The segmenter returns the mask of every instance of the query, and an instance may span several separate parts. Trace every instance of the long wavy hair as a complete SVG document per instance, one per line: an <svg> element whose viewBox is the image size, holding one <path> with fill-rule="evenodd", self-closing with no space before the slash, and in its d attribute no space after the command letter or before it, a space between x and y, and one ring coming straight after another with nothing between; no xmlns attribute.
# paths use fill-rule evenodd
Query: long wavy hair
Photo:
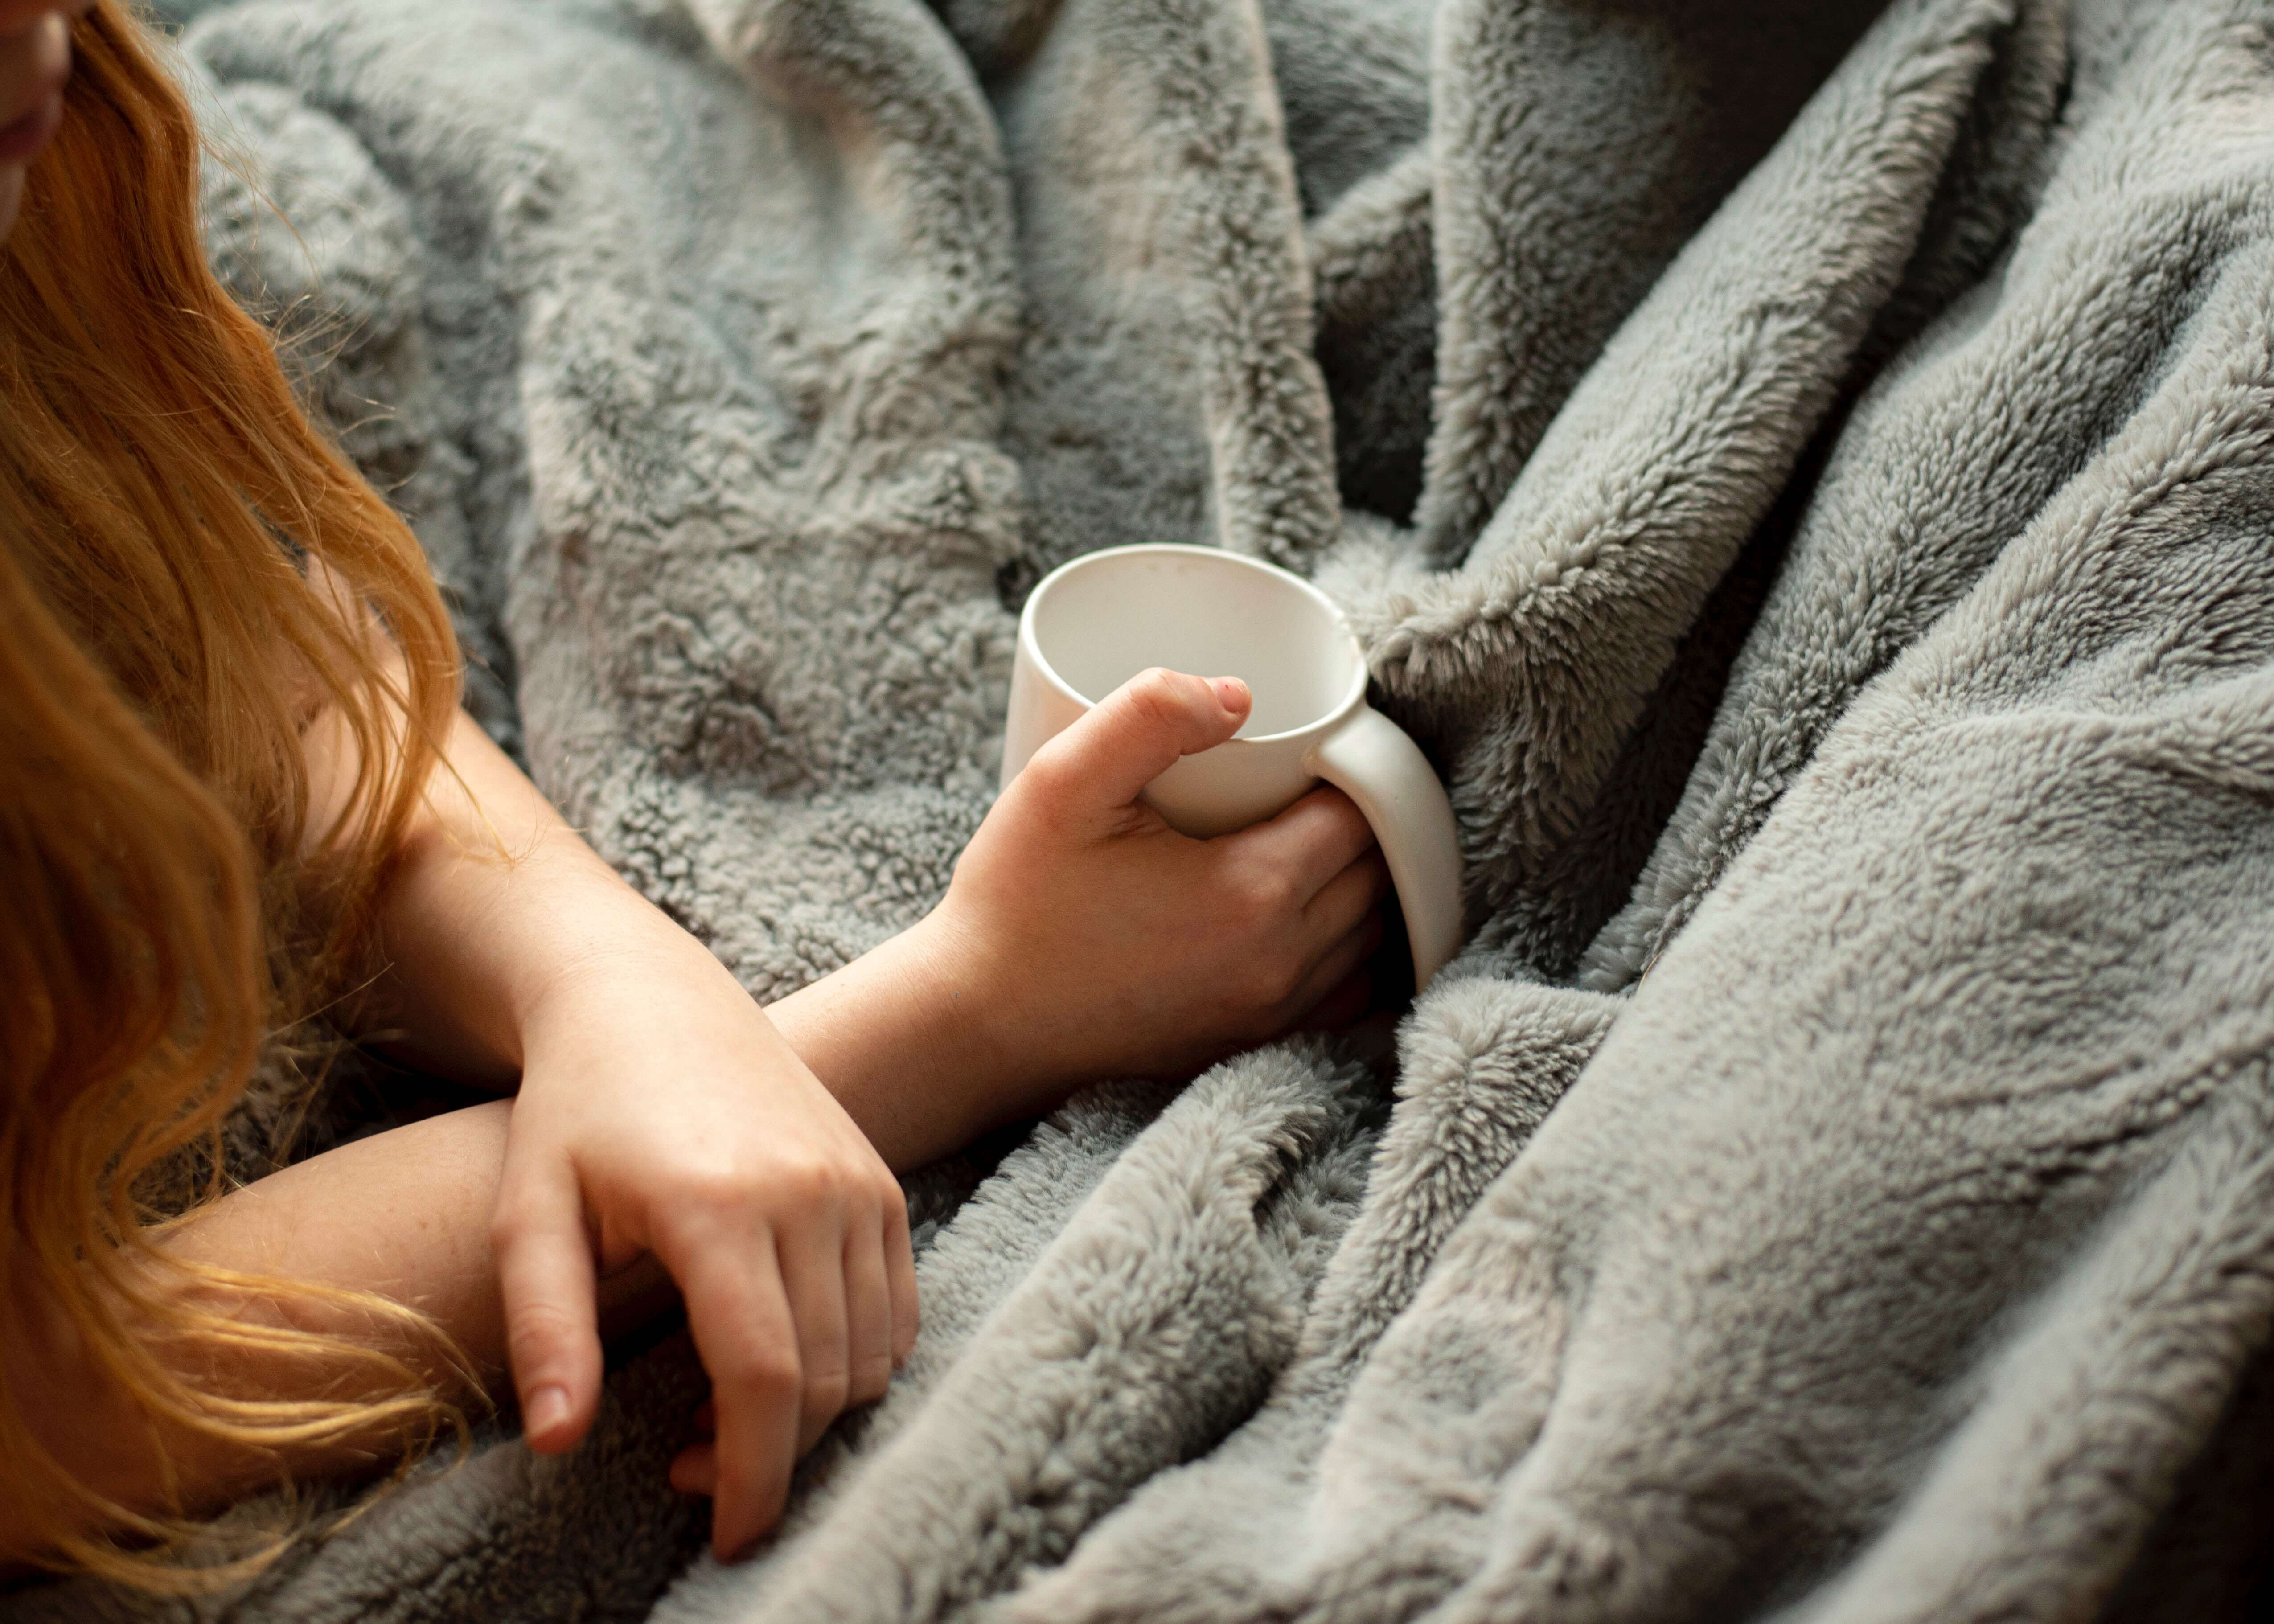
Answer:
<svg viewBox="0 0 2274 1624"><path fill-rule="evenodd" d="M19 223L0 251L0 1258L13 1312L31 1300L160 1433L259 1456L399 1432L410 1452L458 1423L406 1348L440 1334L415 1312L385 1299L192 1267L168 1255L154 1190L167 1169L200 1168L197 1201L224 1193L220 1133L266 1042L362 976L376 900L456 703L460 657L433 578L408 529L301 412L268 335L235 306L206 267L198 227L200 140L184 96L159 62L153 35L120 0L104 0L74 26L77 63L60 136L30 169ZM124 1507L79 1479L41 1443L0 1361L0 1470L21 1486L51 1563L170 1590L213 1581L169 1560L192 1530L183 1510ZM353 734L361 766L346 807L315 828L303 730L328 710ZM231 1307L317 1296L374 1329L365 1341L320 1335ZM249 1354L320 1372L300 1400L249 1395L211 1376Z"/></svg>

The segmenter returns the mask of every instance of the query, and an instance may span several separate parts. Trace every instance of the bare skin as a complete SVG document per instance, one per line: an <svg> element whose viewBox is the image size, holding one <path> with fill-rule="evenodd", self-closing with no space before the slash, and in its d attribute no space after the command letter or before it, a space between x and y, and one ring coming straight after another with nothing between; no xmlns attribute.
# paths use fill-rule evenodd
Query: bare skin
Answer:
<svg viewBox="0 0 2274 1624"><path fill-rule="evenodd" d="M1206 843L1175 835L1137 795L1175 759L1229 739L1250 704L1241 685L1155 671L1134 680L1044 749L998 803L961 860L945 899L920 924L817 984L762 1010L704 947L621 881L469 719L460 716L384 899L380 944L392 968L363 1011L371 1029L428 1067L512 1096L355 1143L231 1193L166 1240L182 1258L267 1276L379 1293L431 1314L463 1350L478 1384L517 1395L531 1447L557 1455L586 1435L599 1403L603 1336L681 1299L713 1387L716 1438L680 1457L672 1481L713 1498L713 1549L742 1554L779 1518L795 1459L843 1408L877 1398L915 1339L918 1312L905 1207L893 1176L1049 1107L1082 1079L1111 1075L1188 1076L1218 1054L1295 1027L1355 1017L1388 877L1364 820L1339 793L1321 789L1266 825ZM199 1447L155 1427L73 1347L48 1307L19 1285L0 1325L0 1359L42 1440L85 1481L132 1507L209 1508L276 1477L352 1471L383 1455L385 1438L257 1459ZM0 124L56 107L58 43L87 0L0 0ZM458 1380L425 1345L298 1297L231 1304L231 1312L379 1340L444 1384ZM252 1356L206 1379L242 1397L337 1392L336 1373ZM322 718L305 735L317 805L339 805L357 765L346 731ZM0 1483L0 1564L31 1560L23 1507ZM12 222L25 163L0 161L0 214Z"/></svg>
<svg viewBox="0 0 2274 1624"><path fill-rule="evenodd" d="M401 1046L450 1074L517 1089L516 1096L370 1138L260 1181L203 1213L169 1242L185 1257L236 1269L383 1293L432 1314L495 1391L510 1371L534 1448L558 1454L579 1442L597 1410L603 1338L670 1305L675 1282L713 1383L717 1437L674 1462L674 1485L714 1497L714 1548L738 1555L778 1518L795 1459L843 1408L879 1397L917 1322L904 1205L891 1177L1043 1109L1090 1076L1189 1073L1217 1053L1296 1026L1354 1016L1387 880L1368 830L1345 798L1321 790L1268 825L1209 843L1178 837L1134 796L1162 765L1235 731L1246 697L1162 672L1141 679L1048 748L998 805L960 863L946 900L918 926L804 991L761 1011L707 951L608 870L469 720L461 718L449 756L516 861L488 855L460 793L440 788L389 898L386 936L396 969L384 1021ZM64 1349L34 1336L8 1349L43 1415L73 1418L46 1439L87 1480L129 1505L162 1503L148 1424ZM205 1452L167 1440L184 1503L214 1507L273 1479L279 1462ZM385 1445L380 1439L282 1462L303 1477L365 1469ZM286 1395L317 1379L310 1371L254 1365L233 1374L239 1391ZM299 1325L372 1336L377 1328L298 1304L274 1309ZM0 1489L0 1552L24 1558L11 1510ZM448 1382L423 1346L398 1350Z"/></svg>
<svg viewBox="0 0 2274 1624"><path fill-rule="evenodd" d="M70 72L69 26L93 7L94 0L0 0L0 238L12 229L21 200L26 169L59 126L63 114L62 94Z"/></svg>

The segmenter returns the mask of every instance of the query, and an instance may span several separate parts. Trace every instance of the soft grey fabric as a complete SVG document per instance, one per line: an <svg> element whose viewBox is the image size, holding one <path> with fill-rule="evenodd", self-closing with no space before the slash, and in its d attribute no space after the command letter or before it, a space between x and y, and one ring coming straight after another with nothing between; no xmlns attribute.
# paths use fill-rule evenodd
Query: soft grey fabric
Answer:
<svg viewBox="0 0 2274 1624"><path fill-rule="evenodd" d="M1101 1081L999 1161L918 1181L925 1329L890 1398L824 1443L778 1541L737 1569L692 1557L698 1519L660 1481L700 1379L674 1342L619 1369L596 1444L541 1469L509 1440L409 1485L237 1598L164 1607L73 1585L14 1598L25 1620L1191 1620L1191 1624L2202 1620L2243 1616L2274 1522L2274 2L2216 0L237 0L184 35L240 162L211 184L215 254L242 297L288 322L311 394L421 529L486 672L476 703L608 855L766 996L805 982L921 914L989 800L1014 605L1041 569L1101 545L1208 538L1314 572L1365 633L1383 703L1434 753L1467 842L1473 942L1401 1027L1394 1064L1360 1043L1273 1047L1174 1089Z"/></svg>

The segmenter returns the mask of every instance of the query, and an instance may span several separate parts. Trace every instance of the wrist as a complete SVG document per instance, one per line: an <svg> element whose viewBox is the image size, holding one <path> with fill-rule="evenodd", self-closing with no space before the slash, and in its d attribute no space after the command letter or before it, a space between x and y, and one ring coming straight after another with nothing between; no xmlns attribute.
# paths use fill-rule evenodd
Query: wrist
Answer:
<svg viewBox="0 0 2274 1624"><path fill-rule="evenodd" d="M531 944L506 1003L519 1051L524 1056L554 1033L573 1030L589 1022L594 1011L621 1007L627 1001L647 1006L690 996L726 997L757 1007L730 972L703 944L610 873L604 883L591 882L554 894L532 925Z"/></svg>
<svg viewBox="0 0 2274 1624"><path fill-rule="evenodd" d="M1030 1069L1017 1064L1023 1049L1014 1041L1017 1017L999 974L999 958L944 907L838 972L766 1009L776 1027L897 1171L920 1166L960 1148L983 1132L1043 1108Z"/></svg>
<svg viewBox="0 0 2274 1624"><path fill-rule="evenodd" d="M880 967L888 971L912 1015L915 1040L927 1057L935 1085L981 1094L1019 1092L1033 1081L1014 1035L1018 1022L1001 955L991 951L985 938L945 903L890 944Z"/></svg>
<svg viewBox="0 0 2274 1624"><path fill-rule="evenodd" d="M440 833L428 836L428 849L410 852L394 891L396 917L386 926L395 977L410 1001L430 1011L455 1011L453 1048L467 1057L484 1056L507 1079L524 1069L549 1031L575 1027L591 1010L616 1004L627 988L669 978L732 977L694 937L657 909L564 828L546 830L522 849L470 846ZM425 898L445 897L460 904L453 942L442 951L425 922L441 912Z"/></svg>
<svg viewBox="0 0 2274 1624"><path fill-rule="evenodd" d="M439 771L395 853L371 944L376 974L343 1014L358 1029L414 1062L473 1084L505 1089L527 1068L531 1048L551 1032L555 1048L577 1041L579 1008L629 1009L618 982L631 978L653 989L659 980L722 990L737 985L703 946L645 900L591 850L467 717L455 719L447 754L450 771Z"/></svg>

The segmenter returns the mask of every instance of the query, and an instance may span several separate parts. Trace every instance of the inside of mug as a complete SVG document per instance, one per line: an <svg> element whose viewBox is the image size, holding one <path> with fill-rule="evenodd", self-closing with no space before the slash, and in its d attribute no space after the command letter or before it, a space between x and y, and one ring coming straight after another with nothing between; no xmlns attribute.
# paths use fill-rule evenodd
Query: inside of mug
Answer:
<svg viewBox="0 0 2274 1624"><path fill-rule="evenodd" d="M1335 713L1361 680L1362 665L1357 644L1330 605L1291 577L1232 555L1163 550L1104 555L1047 583L1035 606L1035 635L1039 652L1061 680L1088 701L1096 703L1138 673L1156 665L1206 677L1238 676L1254 690L1254 708L1239 737L1258 737L1300 730Z"/></svg>

